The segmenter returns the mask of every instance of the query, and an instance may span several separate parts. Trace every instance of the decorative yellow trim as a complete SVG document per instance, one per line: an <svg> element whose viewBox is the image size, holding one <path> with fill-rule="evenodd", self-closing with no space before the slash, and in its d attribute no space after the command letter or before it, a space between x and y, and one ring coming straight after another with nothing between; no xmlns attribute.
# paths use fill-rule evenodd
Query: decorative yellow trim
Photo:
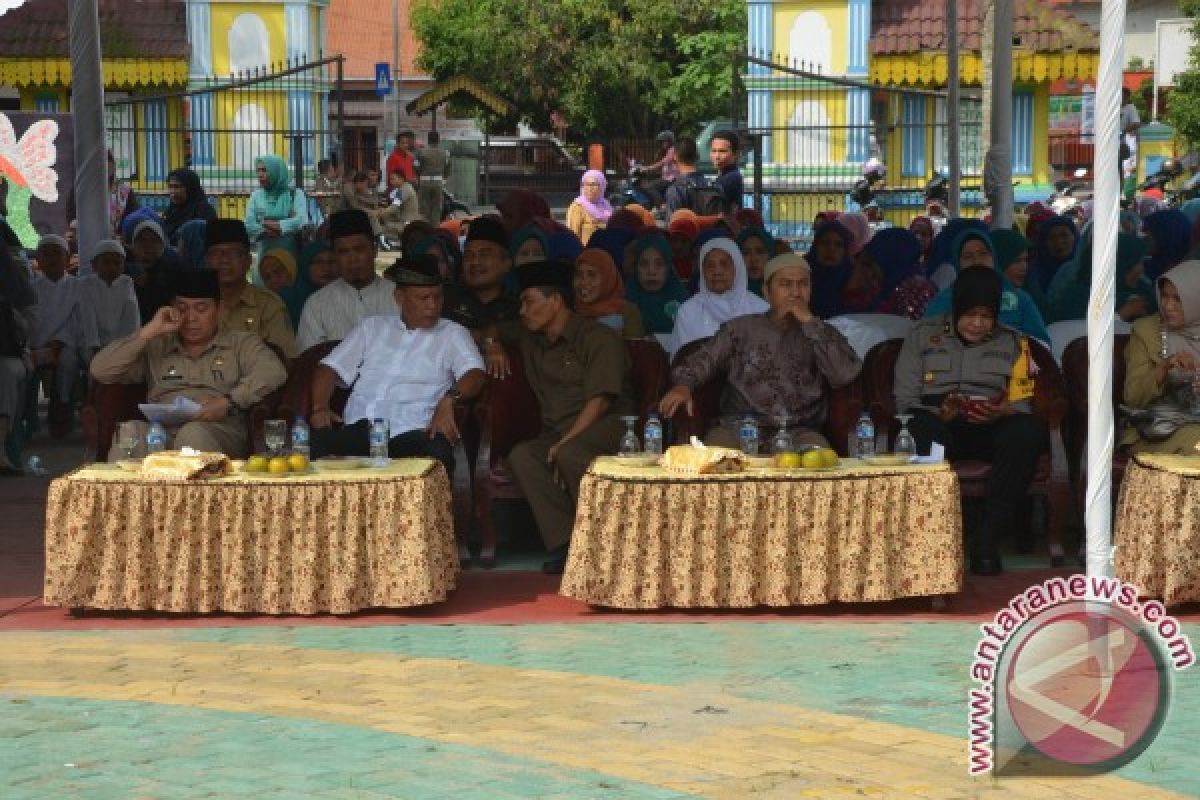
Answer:
<svg viewBox="0 0 1200 800"><path fill-rule="evenodd" d="M188 78L188 62L183 59L105 59L102 64L106 88L134 88L144 86L186 86ZM56 58L0 58L0 85L19 88L37 86L69 86L71 82L71 67L68 59Z"/></svg>
<svg viewBox="0 0 1200 800"><path fill-rule="evenodd" d="M443 103L458 92L464 92L494 113L501 115L511 113L513 107L508 101L493 93L469 76L460 73L437 84L427 91L406 105L406 112L410 114L423 114Z"/></svg>
<svg viewBox="0 0 1200 800"><path fill-rule="evenodd" d="M1013 81L1037 84L1051 82L1062 78L1082 81L1095 80L1097 72L1098 52L1035 52L1021 51L1013 54ZM948 63L945 52L924 52L905 55L875 56L871 57L870 76L872 81L880 85L933 87L945 85ZM960 74L963 85L981 85L984 67L979 54L968 53L960 56Z"/></svg>

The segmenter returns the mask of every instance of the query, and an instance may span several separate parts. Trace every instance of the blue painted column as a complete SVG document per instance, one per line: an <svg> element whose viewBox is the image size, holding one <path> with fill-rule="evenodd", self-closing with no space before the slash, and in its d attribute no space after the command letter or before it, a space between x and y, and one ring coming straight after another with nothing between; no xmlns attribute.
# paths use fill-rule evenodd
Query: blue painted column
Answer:
<svg viewBox="0 0 1200 800"><path fill-rule="evenodd" d="M208 0L188 0L187 23L190 52L189 76L189 88L199 87L205 79L213 74L211 10ZM213 99L211 93L191 96L189 112L189 124L192 135L192 162L194 166L213 166L215 162Z"/></svg>
<svg viewBox="0 0 1200 800"><path fill-rule="evenodd" d="M147 102L144 107L146 179L152 182L164 182L169 171L169 149L167 123L167 102L164 98Z"/></svg>
<svg viewBox="0 0 1200 800"><path fill-rule="evenodd" d="M298 135L302 137L303 161L306 166L314 166L313 156L315 140L315 127L313 115L312 93L304 91L288 91L288 113L289 133L288 150L290 155L294 140L291 136ZM293 158L289 157L289 167L293 162Z"/></svg>
<svg viewBox="0 0 1200 800"><path fill-rule="evenodd" d="M309 6L307 2L292 2L285 3L285 24L287 55L288 59L303 62L307 60L312 56L310 44Z"/></svg>
<svg viewBox="0 0 1200 800"><path fill-rule="evenodd" d="M751 56L770 61L772 56L774 34L773 25L773 2L769 0L747 0L748 33L747 52ZM753 87L747 91L747 115L748 127L763 131L760 152L764 165L773 162L773 138L770 134L773 122L772 105L772 90ZM770 79L771 69L758 64L751 64L747 73L751 81ZM769 195L764 195L763 215L765 220L770 220ZM749 207L753 206L752 194L742 202Z"/></svg>
<svg viewBox="0 0 1200 800"><path fill-rule="evenodd" d="M847 50L848 54L847 77L865 80L869 72L869 45L871 29L871 0L848 0L848 13L849 17ZM860 164L870 156L870 96L867 90L852 89L847 91L847 124L849 132L847 146L847 160L854 164Z"/></svg>

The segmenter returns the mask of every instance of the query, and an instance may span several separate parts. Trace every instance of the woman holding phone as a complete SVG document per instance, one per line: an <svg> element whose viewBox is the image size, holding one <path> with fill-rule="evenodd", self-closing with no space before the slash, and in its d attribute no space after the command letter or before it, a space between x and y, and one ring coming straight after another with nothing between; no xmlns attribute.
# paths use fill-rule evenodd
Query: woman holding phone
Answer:
<svg viewBox="0 0 1200 800"><path fill-rule="evenodd" d="M997 322L1004 288L998 273L993 270L971 269L962 271L954 283L951 313L921 321L909 332L896 363L894 389L896 411L913 415L908 427L916 440L919 452L928 452L933 441L944 445L949 460L967 458L991 462L982 527L970 541L970 566L975 574L993 575L1003 571L997 544L1002 533L1012 525L1015 510L1028 491L1039 457L1050 448L1046 423L1032 413L1033 384L1028 339Z"/></svg>

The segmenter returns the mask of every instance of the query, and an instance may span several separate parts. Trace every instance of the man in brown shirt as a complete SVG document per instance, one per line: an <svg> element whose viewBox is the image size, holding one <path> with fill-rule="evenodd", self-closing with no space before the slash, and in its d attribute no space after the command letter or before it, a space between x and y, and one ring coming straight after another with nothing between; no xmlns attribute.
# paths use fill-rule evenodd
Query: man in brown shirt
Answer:
<svg viewBox="0 0 1200 800"><path fill-rule="evenodd" d="M516 273L521 292L521 327L501 326L500 335L519 344L527 378L541 409L542 433L535 439L517 444L508 458L515 479L530 504L543 539L553 557L542 566L545 573L560 574L564 568L581 478L596 456L616 452L625 428L619 417L634 412L631 365L624 342L615 331L572 312L570 304L570 269L561 263L537 262L521 266ZM502 348L494 342L488 344L489 355Z"/></svg>
<svg viewBox="0 0 1200 800"><path fill-rule="evenodd" d="M205 263L216 275L220 288L219 321L223 331L245 331L257 334L263 341L272 346L288 361L296 357L298 351L295 336L285 304L274 292L251 285L247 280L247 273L254 257L244 223L238 220L221 218L208 223L205 230L206 248Z"/></svg>
<svg viewBox="0 0 1200 800"><path fill-rule="evenodd" d="M672 370L675 387L664 396L659 407L668 419L682 406L692 412L692 392L719 373L727 373L727 384L721 400L722 418L706 433L705 442L717 446L738 448L737 423L747 415L756 417L764 434L773 430L777 416L786 413L792 424L793 443L829 447L820 430L826 420L828 387L841 387L853 381L861 369L861 362L841 332L816 316L810 309L811 277L808 262L798 254L786 254L770 259L764 271L764 286L770 308L767 312L737 317L722 325L717 333Z"/></svg>
<svg viewBox="0 0 1200 800"><path fill-rule="evenodd" d="M149 403L169 403L182 396L201 404L201 410L193 420L168 431L171 448L191 447L206 452L222 452L235 457L245 456L249 445L245 412L287 379L285 367L255 333L218 330L218 285L214 271L180 272L175 278L176 295L172 304L162 308L137 332L105 347L92 359L91 372L96 381L111 383L146 383ZM117 458L119 450L114 441L111 458ZM147 424L141 423L143 441Z"/></svg>

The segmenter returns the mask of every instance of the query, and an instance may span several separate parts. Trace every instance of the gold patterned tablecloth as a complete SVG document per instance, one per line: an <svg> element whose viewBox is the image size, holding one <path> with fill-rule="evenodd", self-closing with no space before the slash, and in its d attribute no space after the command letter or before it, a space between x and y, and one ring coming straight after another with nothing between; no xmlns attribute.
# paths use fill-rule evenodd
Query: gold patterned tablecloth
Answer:
<svg viewBox="0 0 1200 800"><path fill-rule="evenodd" d="M1114 542L1116 546L1115 569L1117 576L1151 596L1160 597L1168 605L1200 601L1200 457L1141 454L1134 457L1127 466L1121 487L1114 529Z"/></svg>
<svg viewBox="0 0 1200 800"><path fill-rule="evenodd" d="M955 473L946 465L887 467L850 466L824 472L766 470L715 476L679 476L655 467L628 467L612 459L599 459L582 481L570 553L560 592L593 605L620 608L797 606L835 602L884 601L902 597L950 594L962 589L963 551L959 486Z"/></svg>
<svg viewBox="0 0 1200 800"><path fill-rule="evenodd" d="M459 561L454 538L449 481L442 465L429 459L399 459L387 468L277 476L239 474L217 479L190 481L141 478L110 465L91 465L52 482L47 503L45 603L56 606L179 612L348 613L365 608L414 606L442 602L455 585Z"/></svg>

